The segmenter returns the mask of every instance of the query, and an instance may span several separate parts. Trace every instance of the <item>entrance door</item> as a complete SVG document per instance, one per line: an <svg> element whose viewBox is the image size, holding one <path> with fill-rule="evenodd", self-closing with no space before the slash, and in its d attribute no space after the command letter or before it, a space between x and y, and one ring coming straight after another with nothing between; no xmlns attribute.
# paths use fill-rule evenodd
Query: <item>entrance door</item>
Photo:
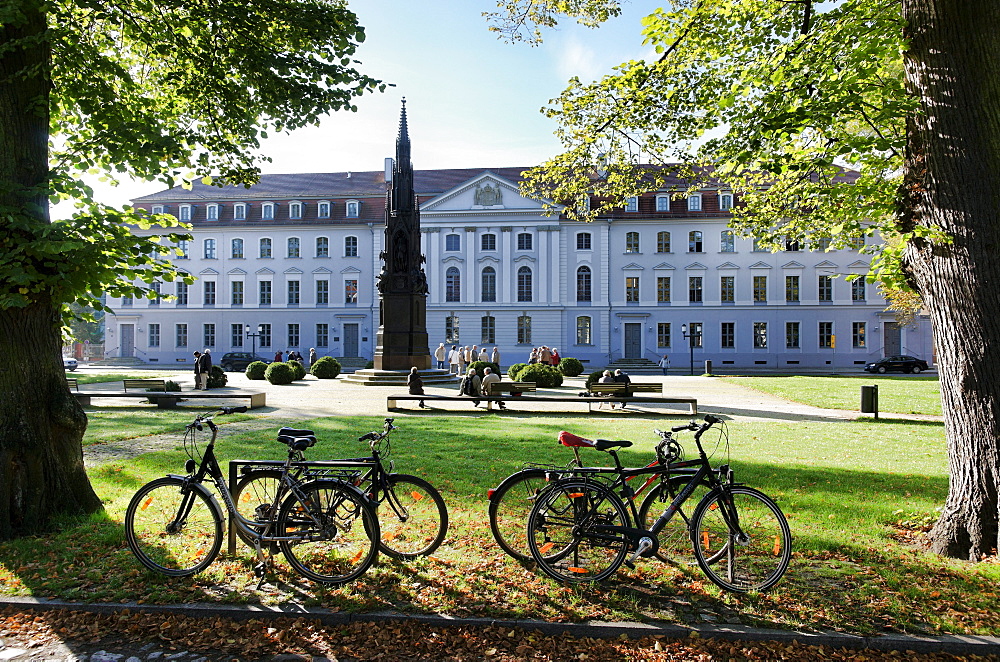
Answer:
<svg viewBox="0 0 1000 662"><path fill-rule="evenodd" d="M359 334L359 325L355 323L344 324L344 332L343 357L359 357L359 346L358 342Z"/></svg>
<svg viewBox="0 0 1000 662"><path fill-rule="evenodd" d="M624 358L641 358L642 354L641 335L642 327L642 323L625 323L625 337Z"/></svg>
<svg viewBox="0 0 1000 662"><path fill-rule="evenodd" d="M134 342L135 336L135 328L134 324L122 324L119 326L120 334L120 356L124 358L134 357L135 353L135 346Z"/></svg>
<svg viewBox="0 0 1000 662"><path fill-rule="evenodd" d="M883 325L883 356L886 357L901 354L901 330L900 325L896 322L885 322Z"/></svg>

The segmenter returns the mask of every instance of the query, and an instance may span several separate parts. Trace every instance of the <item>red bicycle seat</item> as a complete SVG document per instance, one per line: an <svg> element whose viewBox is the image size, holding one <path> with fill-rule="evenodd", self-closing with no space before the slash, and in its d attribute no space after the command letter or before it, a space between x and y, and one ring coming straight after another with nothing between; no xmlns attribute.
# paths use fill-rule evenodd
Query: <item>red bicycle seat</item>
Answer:
<svg viewBox="0 0 1000 662"><path fill-rule="evenodd" d="M561 431L558 437L560 444L569 447L593 447L596 445L594 440L587 439L566 431Z"/></svg>

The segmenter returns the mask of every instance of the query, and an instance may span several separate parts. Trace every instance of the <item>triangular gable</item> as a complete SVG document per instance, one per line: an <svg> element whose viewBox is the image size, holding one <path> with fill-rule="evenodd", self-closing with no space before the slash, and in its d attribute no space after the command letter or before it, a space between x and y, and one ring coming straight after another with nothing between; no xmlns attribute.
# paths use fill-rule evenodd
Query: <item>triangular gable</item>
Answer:
<svg viewBox="0 0 1000 662"><path fill-rule="evenodd" d="M341 270L340 274L354 274L361 273L361 270L356 267L350 266Z"/></svg>
<svg viewBox="0 0 1000 662"><path fill-rule="evenodd" d="M741 268L734 263L728 261L718 266L717 265L717 270L737 270Z"/></svg>
<svg viewBox="0 0 1000 662"><path fill-rule="evenodd" d="M463 183L420 205L420 213L451 212L520 210L543 212L543 202L519 195L518 185L489 171L485 171L478 176Z"/></svg>
<svg viewBox="0 0 1000 662"><path fill-rule="evenodd" d="M623 269L621 270L642 270L645 268L635 263L630 263L621 268Z"/></svg>
<svg viewBox="0 0 1000 662"><path fill-rule="evenodd" d="M219 272L212 268L208 268L199 272L199 276L218 276Z"/></svg>
<svg viewBox="0 0 1000 662"><path fill-rule="evenodd" d="M859 260L852 263L847 266L848 269L862 269L866 270L866 271L870 269L870 265L866 262Z"/></svg>
<svg viewBox="0 0 1000 662"><path fill-rule="evenodd" d="M762 261L760 261L748 267L751 269L771 269L773 266Z"/></svg>
<svg viewBox="0 0 1000 662"><path fill-rule="evenodd" d="M257 275L273 275L275 272L269 268L264 268L259 269L254 273Z"/></svg>
<svg viewBox="0 0 1000 662"><path fill-rule="evenodd" d="M233 276L246 275L246 271L240 268L235 268L226 273L228 274L226 275Z"/></svg>
<svg viewBox="0 0 1000 662"><path fill-rule="evenodd" d="M793 261L787 263L781 266L784 269L803 269L804 265L798 262L793 260Z"/></svg>
<svg viewBox="0 0 1000 662"><path fill-rule="evenodd" d="M663 262L653 267L653 270L673 270L676 268L669 263Z"/></svg>
<svg viewBox="0 0 1000 662"><path fill-rule="evenodd" d="M287 269L283 272L284 274L299 275L303 274L302 270L296 267L292 267L292 268Z"/></svg>
<svg viewBox="0 0 1000 662"><path fill-rule="evenodd" d="M695 262L685 267L685 270L707 270L706 266L698 262Z"/></svg>
<svg viewBox="0 0 1000 662"><path fill-rule="evenodd" d="M813 268L834 269L839 268L836 264L827 260L825 260L813 265Z"/></svg>
<svg viewBox="0 0 1000 662"><path fill-rule="evenodd" d="M320 267L318 268L313 270L312 273L315 274L329 274L333 272L328 268L326 267Z"/></svg>

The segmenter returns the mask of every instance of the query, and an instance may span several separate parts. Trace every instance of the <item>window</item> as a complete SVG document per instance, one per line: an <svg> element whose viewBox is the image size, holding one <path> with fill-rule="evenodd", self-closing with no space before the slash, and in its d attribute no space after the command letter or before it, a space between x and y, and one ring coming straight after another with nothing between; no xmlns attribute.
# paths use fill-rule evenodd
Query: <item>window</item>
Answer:
<svg viewBox="0 0 1000 662"><path fill-rule="evenodd" d="M798 241L793 240L786 238L784 246L784 250L788 252L798 252L800 249L800 245Z"/></svg>
<svg viewBox="0 0 1000 662"><path fill-rule="evenodd" d="M123 296L121 299L121 307L129 307L133 306L133 301L134 303L133 297L129 296Z"/></svg>
<svg viewBox="0 0 1000 662"><path fill-rule="evenodd" d="M786 336L786 348L792 349L796 349L800 347L800 322L786 322L785 326Z"/></svg>
<svg viewBox="0 0 1000 662"><path fill-rule="evenodd" d="M289 237L287 240L287 258L301 258L301 250L300 239L296 237Z"/></svg>
<svg viewBox="0 0 1000 662"><path fill-rule="evenodd" d="M179 208L179 220L182 221L187 222L191 221L192 215L192 207L189 205L181 205Z"/></svg>
<svg viewBox="0 0 1000 662"><path fill-rule="evenodd" d="M720 194L719 203L720 210L724 211L728 211L732 209L733 203L733 195L728 193Z"/></svg>
<svg viewBox="0 0 1000 662"><path fill-rule="evenodd" d="M160 214L164 213L164 207L161 205L153 205L151 211L152 214Z"/></svg>
<svg viewBox="0 0 1000 662"><path fill-rule="evenodd" d="M244 332L244 328L242 324L231 324L231 341L230 343L233 348L239 348L243 347Z"/></svg>
<svg viewBox="0 0 1000 662"><path fill-rule="evenodd" d="M262 206L262 220L273 220L275 216L275 205L272 203L263 203Z"/></svg>
<svg viewBox="0 0 1000 662"><path fill-rule="evenodd" d="M189 259L189 240L185 239L177 241L177 247L178 259Z"/></svg>
<svg viewBox="0 0 1000 662"><path fill-rule="evenodd" d="M833 292L833 280L832 276L820 275L818 278L818 300L822 302L831 302L833 299L832 290Z"/></svg>
<svg viewBox="0 0 1000 662"><path fill-rule="evenodd" d="M634 196L626 198L625 211L628 212L638 212L638 197Z"/></svg>
<svg viewBox="0 0 1000 662"><path fill-rule="evenodd" d="M264 306L269 306L272 302L272 282L269 280L263 280L259 282L259 305Z"/></svg>
<svg viewBox="0 0 1000 662"><path fill-rule="evenodd" d="M518 269L517 276L517 302L528 302L532 301L532 271L528 266L523 266Z"/></svg>
<svg viewBox="0 0 1000 662"><path fill-rule="evenodd" d="M358 218L360 211L360 202L355 200L350 200L346 202L346 218Z"/></svg>
<svg viewBox="0 0 1000 662"><path fill-rule="evenodd" d="M657 324L657 346L661 348L669 348L671 345L671 324L667 323L661 322Z"/></svg>
<svg viewBox="0 0 1000 662"><path fill-rule="evenodd" d="M625 277L625 301L631 303L639 303L639 277Z"/></svg>
<svg viewBox="0 0 1000 662"><path fill-rule="evenodd" d="M656 211L661 212L670 212L670 201L669 196L665 195L658 195L656 198Z"/></svg>
<svg viewBox="0 0 1000 662"><path fill-rule="evenodd" d="M753 332L754 348L761 349L767 349L767 322L753 322Z"/></svg>
<svg viewBox="0 0 1000 662"><path fill-rule="evenodd" d="M324 348L329 347L329 323L316 323L316 337L315 341L316 347Z"/></svg>
<svg viewBox="0 0 1000 662"><path fill-rule="evenodd" d="M576 235L576 250L591 250L592 244L592 237L590 233L583 232Z"/></svg>
<svg viewBox="0 0 1000 662"><path fill-rule="evenodd" d="M187 347L188 343L188 328L187 324L175 324L175 343L176 347L181 348Z"/></svg>
<svg viewBox="0 0 1000 662"><path fill-rule="evenodd" d="M447 316L445 320L445 342L452 343L457 343L459 340L459 318L456 316Z"/></svg>
<svg viewBox="0 0 1000 662"><path fill-rule="evenodd" d="M819 328L819 348L834 348L833 322L819 322L818 326Z"/></svg>
<svg viewBox="0 0 1000 662"><path fill-rule="evenodd" d="M215 239L205 239L203 243L204 251L204 259L217 259L217 243Z"/></svg>
<svg viewBox="0 0 1000 662"><path fill-rule="evenodd" d="M358 257L358 240L356 236L346 236L344 242L344 257Z"/></svg>
<svg viewBox="0 0 1000 662"><path fill-rule="evenodd" d="M189 296L189 285L185 282L177 281L176 298L176 304L179 306L185 306L188 304Z"/></svg>
<svg viewBox="0 0 1000 662"><path fill-rule="evenodd" d="M688 197L687 201L688 205L688 211L702 211L702 199L700 194L695 194Z"/></svg>
<svg viewBox="0 0 1000 662"><path fill-rule="evenodd" d="M639 232L627 232L625 238L625 253L639 253L640 249L639 238Z"/></svg>
<svg viewBox="0 0 1000 662"><path fill-rule="evenodd" d="M854 348L866 348L866 322L852 322L852 344Z"/></svg>
<svg viewBox="0 0 1000 662"><path fill-rule="evenodd" d="M491 233L481 235L481 251L495 251L497 246L496 235Z"/></svg>
<svg viewBox="0 0 1000 662"><path fill-rule="evenodd" d="M291 306L298 306L300 303L301 290L300 288L300 280L289 280L287 283L287 304Z"/></svg>
<svg viewBox="0 0 1000 662"><path fill-rule="evenodd" d="M243 203L236 203L233 208L234 216L234 220L245 220L247 215L247 206Z"/></svg>
<svg viewBox="0 0 1000 662"><path fill-rule="evenodd" d="M576 282L577 295L576 300L579 302L589 302L592 300L591 279L591 269L586 266L582 266L577 269Z"/></svg>
<svg viewBox="0 0 1000 662"><path fill-rule="evenodd" d="M352 304L356 304L358 296L358 280L354 279L344 280L345 284L345 303Z"/></svg>
<svg viewBox="0 0 1000 662"><path fill-rule="evenodd" d="M724 303L735 303L735 276L720 276L720 301Z"/></svg>
<svg viewBox="0 0 1000 662"><path fill-rule="evenodd" d="M657 302L661 303L670 302L671 300L671 277L667 276L659 276L656 278L657 288Z"/></svg>
<svg viewBox="0 0 1000 662"><path fill-rule="evenodd" d="M317 210L317 214L319 218L330 218L330 203L326 201L318 202Z"/></svg>
<svg viewBox="0 0 1000 662"><path fill-rule="evenodd" d="M214 347L216 343L216 325L213 323L207 323L203 325L203 338L205 347Z"/></svg>
<svg viewBox="0 0 1000 662"><path fill-rule="evenodd" d="M289 204L289 218L294 219L301 219L303 214L303 204L296 202L294 202Z"/></svg>
<svg viewBox="0 0 1000 662"><path fill-rule="evenodd" d="M785 275L785 296L786 302L798 302L800 299L800 277L796 275Z"/></svg>
<svg viewBox="0 0 1000 662"><path fill-rule="evenodd" d="M703 301L703 277L689 277L689 302L696 303Z"/></svg>
<svg viewBox="0 0 1000 662"><path fill-rule="evenodd" d="M731 230L723 230L720 235L720 251L723 252L730 253L735 252L735 241L734 232Z"/></svg>
<svg viewBox="0 0 1000 662"><path fill-rule="evenodd" d="M522 315L517 318L517 340L518 344L531 344L531 316Z"/></svg>
<svg viewBox="0 0 1000 662"><path fill-rule="evenodd" d="M161 288L162 286L160 282L154 282L150 286L154 293L151 297L149 301L149 306L159 306L161 299Z"/></svg>
<svg viewBox="0 0 1000 662"><path fill-rule="evenodd" d="M495 325L496 323L495 317L487 315L481 318L481 344L492 344L496 343Z"/></svg>
<svg viewBox="0 0 1000 662"><path fill-rule="evenodd" d="M243 239L239 238L235 238L231 240L231 257L234 259L244 259L244 243Z"/></svg>
<svg viewBox="0 0 1000 662"><path fill-rule="evenodd" d="M753 297L753 301L757 303L767 302L767 275L763 276L753 276L752 281Z"/></svg>
<svg viewBox="0 0 1000 662"><path fill-rule="evenodd" d="M148 347L160 347L160 324L156 323L152 323L148 325Z"/></svg>
<svg viewBox="0 0 1000 662"><path fill-rule="evenodd" d="M725 348L735 348L735 322L722 322L720 326L720 347Z"/></svg>
<svg viewBox="0 0 1000 662"><path fill-rule="evenodd" d="M671 233L666 231L657 232L657 253L671 253Z"/></svg>
<svg viewBox="0 0 1000 662"><path fill-rule="evenodd" d="M272 258L272 240L269 238L261 238L259 241L259 258Z"/></svg>
<svg viewBox="0 0 1000 662"><path fill-rule="evenodd" d="M329 247L329 237L318 237L316 240L316 244L315 253L316 257L325 258L330 256Z"/></svg>
<svg viewBox="0 0 1000 662"><path fill-rule="evenodd" d="M831 239L828 237L820 238L817 244L817 250L825 252L830 250L831 243Z"/></svg>
<svg viewBox="0 0 1000 662"><path fill-rule="evenodd" d="M752 252L767 252L767 249L761 245L759 238L753 238Z"/></svg>
<svg viewBox="0 0 1000 662"><path fill-rule="evenodd" d="M493 267L487 266L482 270L481 277L481 299L485 302L496 302L496 272Z"/></svg>
<svg viewBox="0 0 1000 662"><path fill-rule="evenodd" d="M316 281L316 301L317 305L325 306L329 304L329 279L320 279Z"/></svg>
<svg viewBox="0 0 1000 662"><path fill-rule="evenodd" d="M272 336L271 331L271 324L259 324L259 344L261 348L267 348L271 347Z"/></svg>
<svg viewBox="0 0 1000 662"><path fill-rule="evenodd" d="M242 306L244 303L244 281L235 280L231 282L231 304L234 306Z"/></svg>
<svg viewBox="0 0 1000 662"><path fill-rule="evenodd" d="M206 220L219 220L219 206L216 204L210 204L206 206Z"/></svg>
<svg viewBox="0 0 1000 662"><path fill-rule="evenodd" d="M703 233L700 231L691 231L689 234L689 253L699 253L703 252Z"/></svg>
<svg viewBox="0 0 1000 662"><path fill-rule="evenodd" d="M850 238L849 243L852 248L859 251L863 250L865 246L865 236L855 236Z"/></svg>
<svg viewBox="0 0 1000 662"><path fill-rule="evenodd" d="M690 332L689 342L691 346L698 348L702 347L703 345L702 323L698 322L689 324Z"/></svg>
<svg viewBox="0 0 1000 662"><path fill-rule="evenodd" d="M576 345L587 345L592 344L592 337L591 333L592 321L591 317L587 316L581 316L576 318Z"/></svg>
<svg viewBox="0 0 1000 662"><path fill-rule="evenodd" d="M446 269L446 275L445 286L446 284L445 300L449 302L457 302L461 301L461 278L459 269L453 266Z"/></svg>
<svg viewBox="0 0 1000 662"><path fill-rule="evenodd" d="M457 234L448 234L445 238L445 251L461 251L461 245L460 236Z"/></svg>
<svg viewBox="0 0 1000 662"><path fill-rule="evenodd" d="M862 302L866 301L866 282L864 277L859 277L851 281L852 301L858 302Z"/></svg>
<svg viewBox="0 0 1000 662"><path fill-rule="evenodd" d="M287 347L298 347L300 343L300 325L297 323L289 323L287 326Z"/></svg>
<svg viewBox="0 0 1000 662"><path fill-rule="evenodd" d="M532 250L533 246L532 235L529 233L519 233L517 236L517 250L528 251Z"/></svg>

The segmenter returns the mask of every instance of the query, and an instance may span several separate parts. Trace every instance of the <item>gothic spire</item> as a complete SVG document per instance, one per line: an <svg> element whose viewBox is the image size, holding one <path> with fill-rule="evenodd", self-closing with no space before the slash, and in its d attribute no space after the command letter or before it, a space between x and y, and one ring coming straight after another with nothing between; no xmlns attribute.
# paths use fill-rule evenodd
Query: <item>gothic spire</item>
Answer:
<svg viewBox="0 0 1000 662"><path fill-rule="evenodd" d="M412 210L416 208L412 165L410 159L410 147L405 102L405 97L402 103L396 149L396 159L394 169L391 196L392 203L391 207L394 212L398 213L404 210Z"/></svg>

